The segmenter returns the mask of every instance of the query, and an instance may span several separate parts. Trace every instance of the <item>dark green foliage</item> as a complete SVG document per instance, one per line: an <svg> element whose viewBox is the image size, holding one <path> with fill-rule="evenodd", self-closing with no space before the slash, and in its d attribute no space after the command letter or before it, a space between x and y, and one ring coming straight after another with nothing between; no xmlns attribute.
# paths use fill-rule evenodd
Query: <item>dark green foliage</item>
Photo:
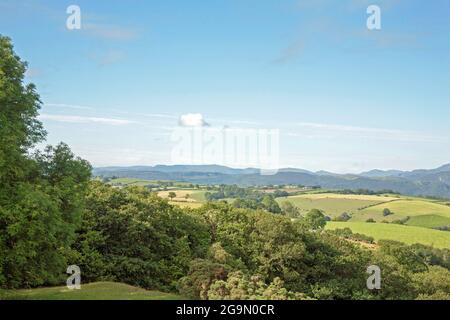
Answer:
<svg viewBox="0 0 450 320"><path fill-rule="evenodd" d="M208 201L212 201L217 200L228 198L237 198L233 203L235 208L260 209L268 211L274 213L281 213L282 211L278 204L275 200L275 195L269 194L262 192L256 191L250 188L242 188L235 185L223 185L219 187L218 191L214 193L206 192L205 197Z"/></svg>
<svg viewBox="0 0 450 320"><path fill-rule="evenodd" d="M334 234L337 236L347 239L363 242L371 244L374 243L374 238L366 235L357 233L353 233L351 229L349 228L344 228L342 229L328 230L327 232Z"/></svg>
<svg viewBox="0 0 450 320"><path fill-rule="evenodd" d="M302 223L307 229L312 230L316 230L323 229L325 226L327 221L322 211L317 209L311 209L305 216L301 221Z"/></svg>
<svg viewBox="0 0 450 320"><path fill-rule="evenodd" d="M199 218L185 213L179 208L169 205L166 201L158 197L144 188L117 189L98 182L92 182L85 209L82 227L78 232L78 239L74 247L79 254L79 261L72 261L81 267L85 278L91 280L102 278L119 280L130 284L148 288L174 289L176 281L188 271L190 261L194 258L204 256L208 248L210 240L205 224L201 223Z"/></svg>
<svg viewBox="0 0 450 320"><path fill-rule="evenodd" d="M285 201L281 203L281 208L282 214L288 217L293 218L300 218L301 216L300 210L289 201Z"/></svg>
<svg viewBox="0 0 450 320"><path fill-rule="evenodd" d="M408 216L401 219L398 219L391 222L391 223L395 224L399 224L403 225L411 218Z"/></svg>
<svg viewBox="0 0 450 320"><path fill-rule="evenodd" d="M37 118L40 105L39 97L32 84L24 85L23 80L26 66L14 53L9 39L0 36L0 253L0 286L9 287L24 287L58 283L67 268L66 256L74 239L74 231L81 220L86 184L90 177L91 166L86 162L75 157L66 145L61 144L54 148L49 146L44 152L30 156L28 150L45 137L45 132Z"/></svg>
<svg viewBox="0 0 450 320"><path fill-rule="evenodd" d="M345 221L343 222L350 220L351 218L351 217L347 212L343 212L343 213L339 215L339 216L334 219L336 221Z"/></svg>

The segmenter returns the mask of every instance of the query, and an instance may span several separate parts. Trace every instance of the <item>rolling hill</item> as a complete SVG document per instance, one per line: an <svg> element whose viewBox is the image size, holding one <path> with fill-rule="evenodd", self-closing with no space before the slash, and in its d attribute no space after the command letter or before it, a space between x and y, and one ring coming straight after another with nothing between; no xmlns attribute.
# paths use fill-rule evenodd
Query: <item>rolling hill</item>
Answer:
<svg viewBox="0 0 450 320"><path fill-rule="evenodd" d="M323 171L313 172L301 169L287 168L280 169L275 175L260 175L259 170L254 168L238 169L215 165L182 165L168 166L164 165L150 166L116 167L95 168L93 172L95 176L110 177L122 177L151 180L174 180L205 184L236 184L244 186L259 185L299 184L309 186L320 186L333 189L368 189L376 191L389 189L407 195L417 195L450 198L450 164L431 170L424 169L408 171L389 170L391 171L374 170L359 174L337 174Z"/></svg>

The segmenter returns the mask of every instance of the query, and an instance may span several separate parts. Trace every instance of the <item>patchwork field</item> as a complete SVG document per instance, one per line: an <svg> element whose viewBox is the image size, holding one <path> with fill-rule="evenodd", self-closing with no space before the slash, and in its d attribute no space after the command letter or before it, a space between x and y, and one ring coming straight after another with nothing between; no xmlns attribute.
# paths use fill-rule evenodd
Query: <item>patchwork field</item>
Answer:
<svg viewBox="0 0 450 320"><path fill-rule="evenodd" d="M438 215L423 215L419 216L415 216L410 218L406 223L406 225L415 226L419 226L427 228L432 228L446 226L450 226L450 218L445 217Z"/></svg>
<svg viewBox="0 0 450 320"><path fill-rule="evenodd" d="M441 231L419 227L398 225L394 224L378 223L352 222L328 222L325 228L333 230L336 229L349 228L354 232L364 234L372 237L377 241L382 239L399 241L408 244L420 243L433 246L437 248L450 248L450 232Z"/></svg>
<svg viewBox="0 0 450 320"><path fill-rule="evenodd" d="M185 202L177 201L179 202L173 201L169 201L170 204L178 206L182 208L188 208L195 209L200 207L204 204L203 203L197 202Z"/></svg>
<svg viewBox="0 0 450 320"><path fill-rule="evenodd" d="M108 182L113 185L128 186L138 186L161 185L162 183L171 184L168 188L186 188L192 185L192 184L185 182L174 181L164 180L150 180L134 178L129 178L126 177L122 178L118 178L112 179Z"/></svg>
<svg viewBox="0 0 450 320"><path fill-rule="evenodd" d="M202 190L188 189L172 189L170 190L157 192L158 196L163 197L161 198L170 199L169 194L170 192L174 192L177 196L170 200L176 202L205 202L205 198L204 195L206 191Z"/></svg>
<svg viewBox="0 0 450 320"><path fill-rule="evenodd" d="M389 221L398 220L410 216L412 221L408 221L407 224L429 227L433 227L445 225L449 225L450 217L450 207L442 204L431 201L414 199L414 200L405 198L400 200L385 203L360 210L357 214L353 216L352 221L365 221L370 218L374 219L376 221L380 221L384 220ZM387 216L383 216L383 211L385 208L389 209L393 214Z"/></svg>
<svg viewBox="0 0 450 320"><path fill-rule="evenodd" d="M323 211L327 215L334 217L345 212L353 214L367 207L390 201L397 200L397 198L389 196L361 195L348 195L328 193L320 193L318 194L305 194L281 198L277 198L277 202L280 204L286 201L290 202L304 212L307 212L312 209L318 209Z"/></svg>
<svg viewBox="0 0 450 320"><path fill-rule="evenodd" d="M30 289L12 290L8 290L0 291L0 299L11 300L177 300L183 298L174 294L165 293L158 291L151 291L121 283L109 282L94 282L96 283L82 284L79 290L73 290L69 289L65 286Z"/></svg>

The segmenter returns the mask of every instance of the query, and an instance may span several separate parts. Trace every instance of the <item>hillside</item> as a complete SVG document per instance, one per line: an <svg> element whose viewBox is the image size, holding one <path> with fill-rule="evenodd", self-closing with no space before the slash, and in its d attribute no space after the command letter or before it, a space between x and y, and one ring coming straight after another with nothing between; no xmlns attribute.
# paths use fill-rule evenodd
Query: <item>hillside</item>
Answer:
<svg viewBox="0 0 450 320"><path fill-rule="evenodd" d="M332 230L337 229L350 228L354 233L358 233L373 237L376 241L381 240L393 240L402 242L408 244L413 244L418 243L433 246L437 248L450 248L450 232L446 232L418 227L398 225L393 224L377 223L353 222L327 222L326 229Z"/></svg>
<svg viewBox="0 0 450 320"><path fill-rule="evenodd" d="M176 166L159 166L115 167L95 168L93 173L97 176L108 177L122 177L152 180L174 180L205 184L236 184L244 186L261 185L299 184L309 186L319 185L324 188L341 189L368 189L376 191L389 189L407 195L418 195L450 198L450 165L445 165L435 169L427 170L423 169L407 172L395 170L386 171L374 170L359 174L338 174L322 171L312 172L301 169L289 168L280 169L276 175L260 175L257 169L252 168L242 169L236 169L213 165L201 166L180 165Z"/></svg>

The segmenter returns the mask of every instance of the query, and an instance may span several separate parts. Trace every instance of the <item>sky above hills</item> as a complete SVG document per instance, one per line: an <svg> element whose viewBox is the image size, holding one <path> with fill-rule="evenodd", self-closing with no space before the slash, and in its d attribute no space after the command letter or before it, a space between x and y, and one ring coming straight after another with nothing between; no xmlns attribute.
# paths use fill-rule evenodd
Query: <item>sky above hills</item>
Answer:
<svg viewBox="0 0 450 320"><path fill-rule="evenodd" d="M75 152L96 166L115 165L150 165L172 162L170 136L174 129L182 125L280 130L280 166L339 172L358 172L375 168L406 170L437 167L450 161L450 2L446 0L425 1L413 0L372 1L360 0L288 0L136 1L24 1L0 0L0 34L12 37L16 51L29 65L26 81L36 83L43 104L41 118L48 132L48 142L54 144L62 140L70 145ZM368 4L378 4L381 9L382 30L369 31L366 26ZM67 7L74 4L81 8L81 30L66 29Z"/></svg>

